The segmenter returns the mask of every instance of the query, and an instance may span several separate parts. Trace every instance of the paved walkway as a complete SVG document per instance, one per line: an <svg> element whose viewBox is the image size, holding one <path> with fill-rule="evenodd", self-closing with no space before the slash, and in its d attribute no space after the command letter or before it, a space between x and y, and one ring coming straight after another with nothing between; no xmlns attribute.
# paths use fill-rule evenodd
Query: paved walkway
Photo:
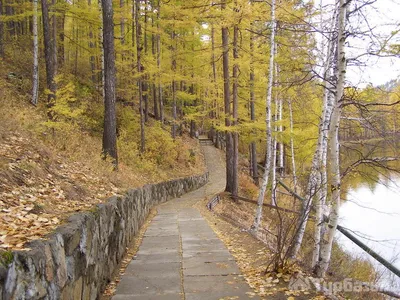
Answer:
<svg viewBox="0 0 400 300"><path fill-rule="evenodd" d="M192 207L196 202L223 190L225 183L225 170L219 151L212 146L203 146L206 161L210 174L210 181L206 186L159 206L158 213L151 222L145 234L138 252L127 268L118 286L113 300L125 300L129 299L152 300L164 299L169 300L204 300L231 299L253 299L246 292L252 292L241 276L234 259L225 246L219 239L196 208Z"/></svg>

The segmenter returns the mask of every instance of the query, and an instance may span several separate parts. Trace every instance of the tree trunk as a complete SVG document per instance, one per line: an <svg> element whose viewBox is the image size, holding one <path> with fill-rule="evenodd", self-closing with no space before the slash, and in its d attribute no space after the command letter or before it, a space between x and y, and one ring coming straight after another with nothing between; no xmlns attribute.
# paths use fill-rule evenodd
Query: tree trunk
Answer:
<svg viewBox="0 0 400 300"><path fill-rule="evenodd" d="M250 118L253 122L256 120L255 115L255 102L254 83L255 79L254 68L254 33L250 32L250 53L251 57L250 64L250 83L249 81L250 89ZM250 145L250 155L251 175L255 184L258 186L259 184L258 168L257 161L256 143L253 140ZM251 24L252 29L254 24Z"/></svg>
<svg viewBox="0 0 400 300"><path fill-rule="evenodd" d="M159 113L157 95L157 90L156 85L157 77L156 73L154 73L153 78L153 83L151 88L152 92L153 100L153 109L154 115L156 120L159 120ZM154 59L157 59L157 39L155 34L153 32L152 35L152 54ZM154 18L151 18L152 22L152 28L154 28Z"/></svg>
<svg viewBox="0 0 400 300"><path fill-rule="evenodd" d="M120 22L121 40L121 45L124 45L125 43L125 19L122 15ZM120 0L120 6L122 14L124 13L125 0ZM124 55L122 55L123 60L124 59ZM122 52L124 52L123 50Z"/></svg>
<svg viewBox="0 0 400 300"><path fill-rule="evenodd" d="M233 100L233 126L237 126L238 114L238 92L239 82L238 84L239 68L238 62L239 56L239 47L238 43L239 37L238 38L239 30L237 25L234 26L233 47L233 56L234 60L233 71L233 86L232 90ZM233 142L232 173L232 188L231 192L234 196L238 196L238 149L239 137L238 132L236 130L232 133L233 137Z"/></svg>
<svg viewBox="0 0 400 300"><path fill-rule="evenodd" d="M142 96L144 104L144 122L148 122L149 116L149 104L148 100L149 96L148 85L146 76L144 77L142 81L142 90L143 96Z"/></svg>
<svg viewBox="0 0 400 300"><path fill-rule="evenodd" d="M4 42L4 23L1 18L2 18L3 14L3 0L0 0L0 58L3 59L4 59L5 55Z"/></svg>
<svg viewBox="0 0 400 300"><path fill-rule="evenodd" d="M104 38L103 33L104 29L103 20L103 16L104 15L100 14L101 24L100 22L101 26L99 33L99 41L101 45L104 45L101 48L101 53L100 57L101 63L100 61L101 67L101 72L99 73L100 79L99 77L99 82L101 78L101 87L103 99L105 99L105 62L104 43ZM100 9L102 12L101 3L101 2L99 2Z"/></svg>
<svg viewBox="0 0 400 300"><path fill-rule="evenodd" d="M319 126L319 133L317 145L313 158L306 193L305 201L302 202L301 215L298 220L297 228L292 245L290 246L289 255L292 259L296 257L301 245L305 231L313 199L320 188L323 188L322 183L321 169L322 163L322 152L327 143L327 136L331 114L331 106L329 103L328 88L325 88L323 102L322 117ZM315 265L319 256L320 234L320 230L322 223L322 210L323 208L319 200L316 206L316 216L318 220L315 223L317 227L313 237L315 238L314 245L314 252L311 265ZM331 66L331 51L337 43L330 43L327 49L327 59L325 63L324 77L326 84L328 84L327 75ZM331 28L335 28L333 22Z"/></svg>
<svg viewBox="0 0 400 300"><path fill-rule="evenodd" d="M163 96L163 92L161 76L161 44L160 27L159 23L160 19L160 13L161 5L160 7L161 2L162 1L158 0L157 19L157 37L156 35L157 43L157 59L158 79L158 92L159 102L160 112L159 110L161 124L164 124L164 109Z"/></svg>
<svg viewBox="0 0 400 300"><path fill-rule="evenodd" d="M317 189L317 202L315 205L315 214L316 220L314 223L314 247L312 257L311 267L315 268L320 258L321 238L323 234L324 224L323 219L326 208L327 188L327 163L328 141L328 135L333 107L334 101L334 95L332 92L337 84L337 77L332 76L332 62L336 62L335 55L336 51L335 46L337 43L332 41L333 35L331 32L326 50L326 60L324 65L323 76L325 84L323 98L323 107L322 132L320 133L321 139L319 146L319 170L320 178L319 186ZM335 22L336 18L334 16L332 19L331 27L336 29Z"/></svg>
<svg viewBox="0 0 400 300"><path fill-rule="evenodd" d="M142 96L144 104L144 121L148 123L149 113L149 90L148 77L146 74L142 79L142 83L143 87L142 88L143 96ZM148 52L148 46L147 31L148 13L147 0L144 0L144 25L143 38L144 40L143 45L145 56L147 56Z"/></svg>
<svg viewBox="0 0 400 300"><path fill-rule="evenodd" d="M38 56L39 52L38 43L38 26L37 22L38 10L38 0L33 0L33 76L32 80L33 84L32 93L32 98L31 103L36 106L38 102L39 82L39 65Z"/></svg>
<svg viewBox="0 0 400 300"><path fill-rule="evenodd" d="M65 27L65 13L66 12L62 11L57 23L58 28L57 29L59 39L58 44L57 51L57 58L58 68L62 68L64 66L65 60L65 47L64 43L65 39L64 31Z"/></svg>
<svg viewBox="0 0 400 300"><path fill-rule="evenodd" d="M196 136L195 131L196 133L196 124L194 120L191 120L190 123L190 134L191 138L195 138Z"/></svg>
<svg viewBox="0 0 400 300"><path fill-rule="evenodd" d="M285 168L284 161L284 144L281 138L281 142L277 145L279 145L279 153L278 166L280 174L281 175L283 176L284 174L284 166ZM282 121L283 117L283 102L281 98L280 98L278 102L278 119L280 123L279 127L279 131L280 137L282 137L283 131Z"/></svg>
<svg viewBox="0 0 400 300"><path fill-rule="evenodd" d="M271 170L271 181L272 185L271 192L271 205L275 206L277 205L276 198L277 178L276 180L277 156L278 144L275 136L272 139L272 151L271 155L272 155L271 161L272 159L271 165L272 163ZM275 99L275 112L273 118L275 124L278 120L278 102L279 104L278 96L276 96ZM275 125L274 129L275 135L278 130L278 127ZM276 66L276 77L278 73L278 68Z"/></svg>
<svg viewBox="0 0 400 300"><path fill-rule="evenodd" d="M340 0L339 5L337 48L337 67L334 72L337 79L337 85L335 97L335 101L329 129L330 145L330 157L332 177L331 181L332 205L331 211L329 215L329 223L323 238L320 251L320 259L316 267L316 272L319 277L324 277L329 265L331 256L333 241L338 223L340 203L341 186L340 163L340 155L339 132L341 113L341 105L344 92L344 82L346 70L345 45L346 35L345 37L346 8L349 3L342 0Z"/></svg>
<svg viewBox="0 0 400 300"><path fill-rule="evenodd" d="M226 27L222 27L222 37L223 59L223 66L224 88L224 96L225 118L225 126L228 127L231 125L230 116L231 116L230 101L230 85L229 62L229 29ZM234 164L233 159L234 155L233 150L233 140L232 133L226 130L225 132L226 162L226 186L225 191L232 193L234 190L233 182L234 178L233 167ZM221 9L225 11L226 4L224 0L221 5Z"/></svg>
<svg viewBox="0 0 400 300"><path fill-rule="evenodd" d="M212 22L211 27L211 52L212 50L211 61L213 74L213 78L214 90L215 96L214 94L215 99L213 105L213 109L214 111L213 116L214 118L218 118L218 113L217 100L219 96L218 90L217 77L216 67L215 54L215 32L214 25Z"/></svg>
<svg viewBox="0 0 400 300"><path fill-rule="evenodd" d="M52 4L51 8L52 14L53 14L51 19L52 25L52 49L53 61L55 70L55 74L57 74L58 66L57 38L57 31L58 33L57 26L56 8L55 10L56 2L56 0L52 0Z"/></svg>
<svg viewBox="0 0 400 300"><path fill-rule="evenodd" d="M75 29L75 24L74 24L72 29L75 42L75 49L74 66L74 74L76 78L78 74L78 62L79 46L79 42L78 44L79 38L79 28L77 25Z"/></svg>
<svg viewBox="0 0 400 300"><path fill-rule="evenodd" d="M141 54L142 47L141 42L141 28L139 20L140 14L140 0L135 0L135 18L136 36L137 58L137 70L140 75L138 81L138 91L139 101L140 123L140 132L141 138L140 151L142 154L145 150L145 133L144 124L145 120L144 116L143 105L142 79L142 75Z"/></svg>
<svg viewBox="0 0 400 300"><path fill-rule="evenodd" d="M104 105L105 103L104 118L103 145L103 154L106 159L109 155L116 170L118 167L117 145L116 126L116 119L115 96L115 79L116 75L115 66L114 34L114 32L112 0L102 0L103 32L104 65L104 77L105 81L104 88Z"/></svg>
<svg viewBox="0 0 400 300"><path fill-rule="evenodd" d="M56 61L53 60L56 56L53 52L55 48L52 44L56 41L52 39L51 34L49 11L47 0L41 0L42 8L43 31L44 39L45 64L46 66L46 85L50 92L48 95L48 101L47 106L49 110L48 112L48 116L50 120L54 120L54 115L51 109L54 105L56 97L56 85L55 81L56 71Z"/></svg>
<svg viewBox="0 0 400 300"><path fill-rule="evenodd" d="M297 183L296 164L295 157L294 144L294 140L293 121L293 117L292 102L290 99L288 103L289 108L290 128L290 144L291 154L292 170L293 184L294 188L294 192L297 193Z"/></svg>
<svg viewBox="0 0 400 300"><path fill-rule="evenodd" d="M172 138L175 139L176 137L177 113L176 92L176 82L174 78L172 81L172 114L173 118L172 129ZM172 55L171 53L172 59L171 66L173 74L175 74L172 76L175 76L176 68L176 48L175 33L173 28L171 35L171 44L173 45L171 49Z"/></svg>
<svg viewBox="0 0 400 300"><path fill-rule="evenodd" d="M265 169L262 182L259 191L257 208L253 225L252 226L252 232L255 233L257 232L261 223L262 211L263 204L266 190L268 184L271 167L272 136L271 117L272 90L274 78L273 79L274 67L275 43L275 33L276 29L275 14L275 0L271 0L271 25L270 46L269 69L269 74L267 90L266 107L266 150Z"/></svg>
<svg viewBox="0 0 400 300"><path fill-rule="evenodd" d="M89 60L91 72L91 80L93 84L97 86L97 80L95 72L96 70L96 65L95 61L96 61L94 53L93 54L95 46L93 40L93 29L90 25L89 34L89 42L90 56Z"/></svg>
<svg viewBox="0 0 400 300"><path fill-rule="evenodd" d="M97 80L95 72L96 68L96 61L94 53L95 44L93 40L94 38L93 31L93 27L90 23L89 28L89 44L90 56L89 60L91 72L91 80L93 84L93 85L97 86ZM91 0L88 0L88 6L90 7L92 5Z"/></svg>

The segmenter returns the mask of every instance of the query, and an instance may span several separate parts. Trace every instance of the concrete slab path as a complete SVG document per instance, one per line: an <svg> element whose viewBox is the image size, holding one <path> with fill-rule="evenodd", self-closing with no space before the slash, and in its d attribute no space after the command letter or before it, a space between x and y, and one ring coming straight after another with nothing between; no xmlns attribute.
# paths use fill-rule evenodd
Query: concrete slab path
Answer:
<svg viewBox="0 0 400 300"><path fill-rule="evenodd" d="M242 277L233 257L198 211L193 205L198 201L223 190L225 186L225 168L219 150L210 145L203 146L205 158L209 172L209 182L206 186L160 205L157 209L158 213L151 222L136 255L130 263L121 279L112 300L126 300L130 299L145 300L191 300L242 299L260 299L251 295L251 290Z"/></svg>

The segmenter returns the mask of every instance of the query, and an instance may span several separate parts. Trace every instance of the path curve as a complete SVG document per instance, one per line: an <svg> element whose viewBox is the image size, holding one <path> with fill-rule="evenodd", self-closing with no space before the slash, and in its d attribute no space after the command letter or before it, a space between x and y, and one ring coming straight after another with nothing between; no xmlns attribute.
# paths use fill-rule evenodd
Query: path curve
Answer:
<svg viewBox="0 0 400 300"><path fill-rule="evenodd" d="M122 277L113 300L125 300L129 299L142 300L206 300L229 299L260 299L249 295L252 291L243 279L232 255L210 227L207 222L193 205L204 198L215 194L223 190L225 186L225 168L220 150L210 145L204 145L203 150L209 174L209 183L203 187L199 189L167 202L157 207L158 214L154 218L147 229L137 253L126 269L125 273Z"/></svg>

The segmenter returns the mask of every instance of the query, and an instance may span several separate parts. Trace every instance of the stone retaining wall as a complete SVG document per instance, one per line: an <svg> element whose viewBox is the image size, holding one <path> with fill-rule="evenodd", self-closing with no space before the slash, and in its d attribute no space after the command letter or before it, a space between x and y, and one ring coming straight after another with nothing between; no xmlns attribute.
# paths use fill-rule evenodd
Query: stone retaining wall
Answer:
<svg viewBox="0 0 400 300"><path fill-rule="evenodd" d="M7 270L0 265L0 300L17 299L30 299L93 300L98 299L126 251L126 248L135 236L145 220L151 207L203 186L208 181L208 174L169 181L131 190L123 197L111 197L106 203L97 205L91 212L73 214L69 219L67 223L61 226L45 240L39 240L32 242L27 245L31 250L13 252L13 259Z"/></svg>

